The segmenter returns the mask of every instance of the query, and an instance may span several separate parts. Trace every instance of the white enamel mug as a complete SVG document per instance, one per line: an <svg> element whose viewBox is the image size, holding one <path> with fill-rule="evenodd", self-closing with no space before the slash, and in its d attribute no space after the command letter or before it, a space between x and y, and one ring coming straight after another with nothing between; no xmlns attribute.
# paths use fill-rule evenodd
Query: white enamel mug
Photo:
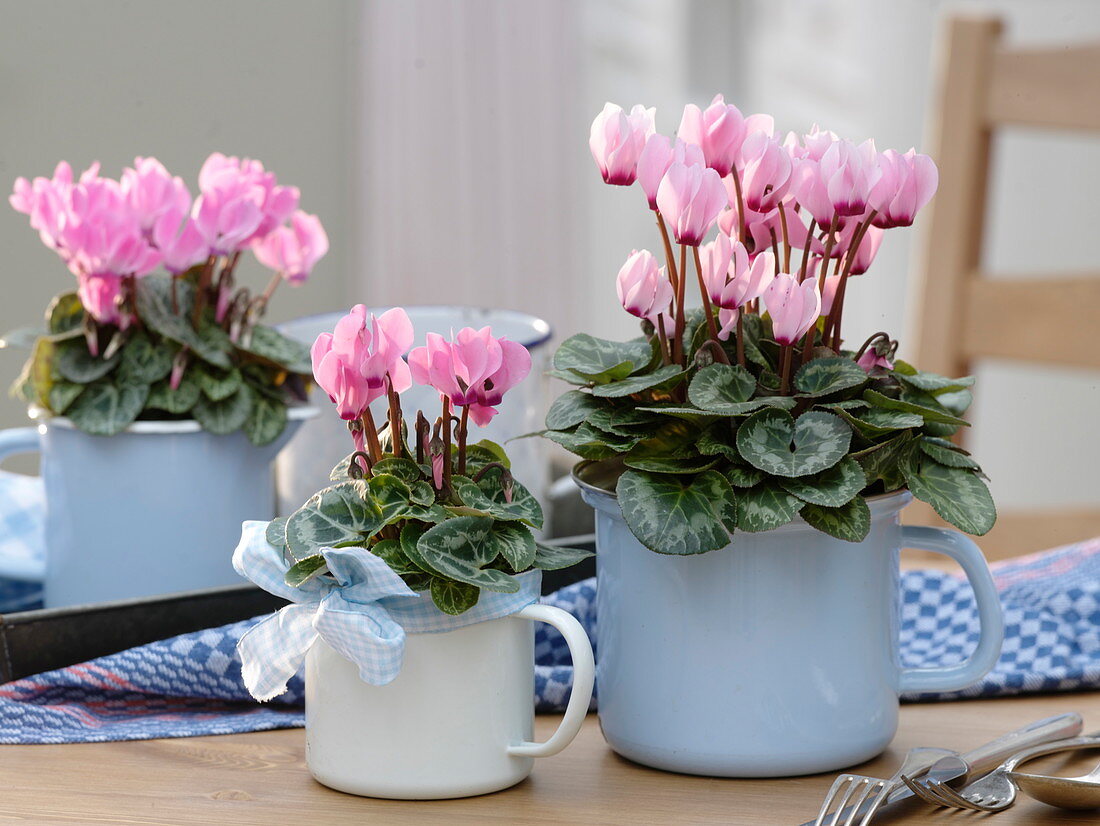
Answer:
<svg viewBox="0 0 1100 826"><path fill-rule="evenodd" d="M558 608L533 604L512 615L440 633L407 634L403 666L393 683L375 687L360 680L357 667L318 639L306 658L306 757L312 775L326 786L356 795L402 799L435 799L471 796L505 789L525 779L532 771L534 758L556 755L576 737L588 712L595 676L593 653L586 632L575 618ZM574 668L574 682L567 708L559 727L547 742L533 743L534 637L532 621L546 622L560 631L569 646Z"/></svg>

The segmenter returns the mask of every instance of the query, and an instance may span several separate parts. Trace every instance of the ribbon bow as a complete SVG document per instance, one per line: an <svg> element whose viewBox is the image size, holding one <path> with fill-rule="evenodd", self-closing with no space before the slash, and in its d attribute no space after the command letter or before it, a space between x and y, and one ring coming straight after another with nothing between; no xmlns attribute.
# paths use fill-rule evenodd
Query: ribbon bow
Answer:
<svg viewBox="0 0 1100 826"><path fill-rule="evenodd" d="M511 614L538 600L541 584L541 570L518 575L519 592L508 594L483 592L478 604L458 617L442 613L430 600L411 590L383 560L361 547L320 549L332 577L317 577L296 588L283 581L288 568L281 551L266 541L267 522L244 522L241 540L233 555L234 570L268 592L293 602L250 628L237 643L245 685L256 699L264 702L284 692L291 677L299 670L310 647L319 638L359 667L360 678L372 685L386 685L398 675L403 660L406 632L421 633L442 632Z"/></svg>

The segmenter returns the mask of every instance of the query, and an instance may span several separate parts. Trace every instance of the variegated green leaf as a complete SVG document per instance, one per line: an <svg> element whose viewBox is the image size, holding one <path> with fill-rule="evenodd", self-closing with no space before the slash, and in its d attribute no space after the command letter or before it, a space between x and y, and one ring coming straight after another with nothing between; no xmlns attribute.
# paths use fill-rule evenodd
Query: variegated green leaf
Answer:
<svg viewBox="0 0 1100 826"><path fill-rule="evenodd" d="M815 504L808 504L802 509L801 516L811 526L827 534L849 542L861 542L867 537L871 524L869 507L863 497L858 496L840 507L825 507Z"/></svg>
<svg viewBox="0 0 1100 826"><path fill-rule="evenodd" d="M592 412L606 407L607 402L601 402L588 393L577 390L571 390L559 396L552 404L545 417L545 427L550 430L567 430L585 421Z"/></svg>
<svg viewBox="0 0 1100 826"><path fill-rule="evenodd" d="M288 547L294 559L303 559L316 553L321 548L362 541L377 532L384 524L382 512L368 495L365 481L349 480L326 488L315 494L287 520L286 537Z"/></svg>
<svg viewBox="0 0 1100 826"><path fill-rule="evenodd" d="M246 352L267 362L283 368L293 373L312 375L312 365L309 349L304 343L283 334L274 328L262 324L254 326L246 342L239 342L238 347Z"/></svg>
<svg viewBox="0 0 1100 826"><path fill-rule="evenodd" d="M206 431L219 435L225 435L243 428L252 409L254 394L248 385L241 385L235 393L224 399L215 402L201 395L192 409L193 416Z"/></svg>
<svg viewBox="0 0 1100 826"><path fill-rule="evenodd" d="M201 395L201 391L197 383L191 375L191 371L186 371L177 389L171 388L169 381L165 379L156 383L151 389L147 404L151 408L162 410L177 415L185 413L191 410Z"/></svg>
<svg viewBox="0 0 1100 826"><path fill-rule="evenodd" d="M56 381L51 384L48 394L49 408L52 412L59 415L64 414L69 407L85 389L87 385L63 381Z"/></svg>
<svg viewBox="0 0 1100 826"><path fill-rule="evenodd" d="M110 436L118 434L134 421L144 408L149 392L148 385L123 385L119 387L104 379L91 384L72 402L67 411L68 417L79 430L92 435Z"/></svg>
<svg viewBox="0 0 1100 826"><path fill-rule="evenodd" d="M909 488L915 497L930 504L943 519L967 533L982 535L988 532L996 521L996 509L987 486L971 469L945 467L918 452L909 455L901 467Z"/></svg>
<svg viewBox="0 0 1100 826"><path fill-rule="evenodd" d="M816 358L802 366L795 375L794 386L803 395L811 397L819 397L859 387L867 383L868 375L851 359L839 357Z"/></svg>
<svg viewBox="0 0 1100 826"><path fill-rule="evenodd" d="M917 414L927 421L956 426L969 426L968 422L939 409L914 403L900 399L894 399L873 390L866 390L862 397L874 406L882 409Z"/></svg>
<svg viewBox="0 0 1100 826"><path fill-rule="evenodd" d="M415 546L420 555L435 571L450 579L502 593L516 593L519 589L519 583L505 572L488 567L500 553L502 541L494 535L495 522L491 517L464 516L451 519L432 527L419 538Z"/></svg>
<svg viewBox="0 0 1100 826"><path fill-rule="evenodd" d="M118 365L121 356L117 353L109 359L91 355L88 350L87 342L81 337L60 342L56 344L54 363L62 378L75 383L88 384L105 376Z"/></svg>
<svg viewBox="0 0 1100 826"><path fill-rule="evenodd" d="M822 411L811 411L804 413L795 421L787 411L769 408L753 414L739 427L736 438L737 447L742 457L755 467L771 475L789 477L806 476L832 467L847 453L852 435L850 427L835 415Z"/></svg>
<svg viewBox="0 0 1100 826"><path fill-rule="evenodd" d="M292 587L298 587L327 571L327 563L323 555L317 554L298 561L288 569L284 577L285 583Z"/></svg>
<svg viewBox="0 0 1100 826"><path fill-rule="evenodd" d="M541 506L527 488L513 480L512 485L511 502L508 502L498 474L490 469L477 484L468 478L455 476L452 480L455 490L465 505L492 516L500 520L519 520L541 531L544 517Z"/></svg>
<svg viewBox="0 0 1100 826"><path fill-rule="evenodd" d="M967 454L947 440L930 437L923 437L920 442L920 448L923 453L938 463L949 467L964 468L975 470L980 470L978 463Z"/></svg>
<svg viewBox="0 0 1100 826"><path fill-rule="evenodd" d="M204 395L212 401L220 401L229 397L241 387L243 379L240 371L234 368L227 371L221 370L198 363L193 369L193 375Z"/></svg>
<svg viewBox="0 0 1100 826"><path fill-rule="evenodd" d="M558 371L568 371L598 384L621 380L639 370L650 362L652 350L646 341L617 342L598 338L582 333L566 339L555 352L553 363Z"/></svg>
<svg viewBox="0 0 1100 826"><path fill-rule="evenodd" d="M201 359L223 369L229 369L232 365L227 352L212 345L197 333L191 323L190 311L193 301L193 286L185 279L176 279L176 288L178 312L172 306L172 280L169 276L153 274L137 279L136 293L138 313L143 321L150 329L179 344L187 346Z"/></svg>
<svg viewBox="0 0 1100 826"><path fill-rule="evenodd" d="M130 338L122 349L117 377L121 383L151 384L167 377L170 373L175 349L168 346L167 342L153 342L145 332L139 330L132 333Z"/></svg>
<svg viewBox="0 0 1100 826"><path fill-rule="evenodd" d="M724 412L722 408L732 404L741 404L750 400L756 388L756 380L747 369L738 365L716 363L701 368L691 380L688 390L688 399L700 409Z"/></svg>
<svg viewBox="0 0 1100 826"><path fill-rule="evenodd" d="M634 536L647 547L656 552L677 555L698 554L724 547L730 543L730 535L737 523L736 497L728 481L720 474L712 470L703 472L693 479L631 470L623 474L618 483L617 492L624 519Z"/></svg>
<svg viewBox="0 0 1100 826"><path fill-rule="evenodd" d="M252 405L248 416L243 427L245 435L253 445L260 446L269 444L277 439L284 431L288 422L288 414L286 404L255 392L252 396Z"/></svg>
<svg viewBox="0 0 1100 826"><path fill-rule="evenodd" d="M785 491L771 480L738 492L738 528L746 531L757 532L772 530L790 522L804 506L803 502Z"/></svg>
<svg viewBox="0 0 1100 826"><path fill-rule="evenodd" d="M480 589L474 585L433 577L430 584L430 594L435 605L444 613L451 615L460 615L476 605L480 596Z"/></svg>
<svg viewBox="0 0 1100 826"><path fill-rule="evenodd" d="M543 570L558 570L570 567L594 555L591 551L586 550L536 542L536 554L533 567Z"/></svg>
<svg viewBox="0 0 1100 826"><path fill-rule="evenodd" d="M627 396L657 387L682 375L685 371L677 365L665 365L651 372L632 376L624 379L595 386L591 391L593 396L607 398L614 398Z"/></svg>
<svg viewBox="0 0 1100 826"><path fill-rule="evenodd" d="M837 508L847 503L860 494L867 484L867 478L859 463L854 459L846 456L835 466L819 473L792 479L781 479L779 483L788 492L809 503L829 508Z"/></svg>
<svg viewBox="0 0 1100 826"><path fill-rule="evenodd" d="M843 409L835 411L862 435L870 439L874 439L891 431L923 427L924 419L918 414L874 407L854 413Z"/></svg>

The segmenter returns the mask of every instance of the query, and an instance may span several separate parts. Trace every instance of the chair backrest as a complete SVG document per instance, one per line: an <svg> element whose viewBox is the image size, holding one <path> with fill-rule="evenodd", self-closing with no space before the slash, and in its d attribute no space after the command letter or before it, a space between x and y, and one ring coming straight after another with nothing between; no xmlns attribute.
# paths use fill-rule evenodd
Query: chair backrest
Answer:
<svg viewBox="0 0 1100 826"><path fill-rule="evenodd" d="M946 48L942 53L937 98L932 107L932 154L940 167L940 186L924 224L920 289L921 303L917 362L923 369L955 377L970 374L975 359L994 358L1100 369L1100 271L1066 276L993 280L981 268L991 141L995 130L1013 126L1100 132L1100 44L1033 48L1009 48L1001 44L1002 21L987 17L950 17L947 22ZM1100 507L1002 513L997 525L982 544L990 558L1009 557L1100 534ZM932 510L917 508L906 521L927 522Z"/></svg>

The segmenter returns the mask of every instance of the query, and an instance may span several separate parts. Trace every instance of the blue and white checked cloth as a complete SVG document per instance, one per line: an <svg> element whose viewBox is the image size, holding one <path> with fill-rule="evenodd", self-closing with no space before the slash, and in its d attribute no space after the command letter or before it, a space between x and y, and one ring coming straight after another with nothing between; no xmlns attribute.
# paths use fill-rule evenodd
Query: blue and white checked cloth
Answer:
<svg viewBox="0 0 1100 826"><path fill-rule="evenodd" d="M309 649L319 637L359 668L360 678L372 685L386 685L399 674L407 633L439 633L510 615L539 600L542 571L534 570L517 577L520 589L514 593L497 593L483 590L477 604L458 617L440 612L429 596L412 591L382 559L359 548L321 549L332 578L314 578L295 588L284 582L287 566L281 550L273 547L266 539L267 522L251 521L243 524L241 540L233 556L234 570L268 592L293 602L274 614L258 622L241 637L237 649L243 664L244 682L255 699L266 701L285 692L289 680L299 671Z"/></svg>

